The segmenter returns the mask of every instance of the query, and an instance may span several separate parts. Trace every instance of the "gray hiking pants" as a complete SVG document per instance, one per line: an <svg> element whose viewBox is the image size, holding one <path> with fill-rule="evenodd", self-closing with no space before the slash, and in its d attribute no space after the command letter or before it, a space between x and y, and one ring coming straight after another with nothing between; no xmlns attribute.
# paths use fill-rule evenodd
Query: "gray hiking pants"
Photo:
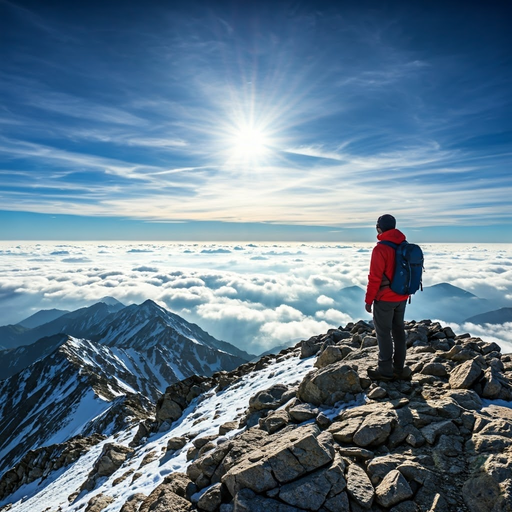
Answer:
<svg viewBox="0 0 512 512"><path fill-rule="evenodd" d="M376 332L379 350L379 358L378 369L384 375L391 376L393 372L401 373L404 366L406 355L406 339L404 327L404 316L407 301L394 302L378 301L374 301L373 308L373 319Z"/></svg>

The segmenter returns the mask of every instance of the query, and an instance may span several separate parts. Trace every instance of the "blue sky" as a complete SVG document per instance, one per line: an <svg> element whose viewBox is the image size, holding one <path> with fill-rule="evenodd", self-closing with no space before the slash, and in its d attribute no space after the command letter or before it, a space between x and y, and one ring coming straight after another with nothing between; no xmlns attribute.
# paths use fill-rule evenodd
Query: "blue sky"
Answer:
<svg viewBox="0 0 512 512"><path fill-rule="evenodd" d="M388 211L419 241L512 241L512 118L511 114L512 64L511 8L509 2L476 3L468 2L192 2L37 2L0 0L0 239L267 240L373 240L375 219Z"/></svg>

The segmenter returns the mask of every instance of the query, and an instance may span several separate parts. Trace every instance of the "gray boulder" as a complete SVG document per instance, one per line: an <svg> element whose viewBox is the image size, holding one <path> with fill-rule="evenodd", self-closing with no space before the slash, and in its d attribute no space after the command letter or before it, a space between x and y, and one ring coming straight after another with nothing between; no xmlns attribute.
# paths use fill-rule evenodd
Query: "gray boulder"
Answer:
<svg viewBox="0 0 512 512"><path fill-rule="evenodd" d="M234 507L233 512L300 512L304 510L280 502L270 498L259 496L249 489L243 489L238 492L234 499Z"/></svg>
<svg viewBox="0 0 512 512"><path fill-rule="evenodd" d="M480 365L474 360L469 360L455 367L450 373L449 384L452 389L469 389L475 383L482 373L482 369Z"/></svg>
<svg viewBox="0 0 512 512"><path fill-rule="evenodd" d="M272 410L276 409L282 405L281 399L284 393L288 390L288 386L281 384L276 384L267 389L259 392L249 399L249 409L251 412L271 409Z"/></svg>
<svg viewBox="0 0 512 512"><path fill-rule="evenodd" d="M352 464L348 467L347 476L347 490L350 497L359 505L365 509L370 509L374 500L375 492L372 483L364 470L358 464Z"/></svg>
<svg viewBox="0 0 512 512"><path fill-rule="evenodd" d="M334 345L330 345L325 348L321 353L313 365L318 368L322 368L336 362L342 360L344 356L340 347Z"/></svg>
<svg viewBox="0 0 512 512"><path fill-rule="evenodd" d="M259 450L249 453L244 459L229 470L222 478L232 496L236 495L241 489L248 488L259 494L274 488L281 484L292 481L331 462L334 457L334 450L332 444L332 436L326 432L322 433L316 425L307 425L293 430L284 434L277 439L263 451Z"/></svg>
<svg viewBox="0 0 512 512"><path fill-rule="evenodd" d="M400 471L396 470L391 470L384 478L375 491L376 497L376 501L381 505L388 508L412 497L414 493L406 480Z"/></svg>
<svg viewBox="0 0 512 512"><path fill-rule="evenodd" d="M397 417L395 411L388 411L390 412L376 413L372 414L366 417L361 425L353 437L353 442L359 446L364 447L372 445L373 446L384 443L391 433L393 427L397 421Z"/></svg>
<svg viewBox="0 0 512 512"><path fill-rule="evenodd" d="M329 468L317 471L291 483L283 485L279 492L279 498L288 504L314 511L320 509L327 499L339 495L346 487L346 481L344 477L345 464L339 455Z"/></svg>
<svg viewBox="0 0 512 512"><path fill-rule="evenodd" d="M333 405L337 402L345 400L348 394L352 398L362 390L358 374L351 366L338 362L308 373L301 383L298 390L297 395L300 400L311 403L315 405Z"/></svg>

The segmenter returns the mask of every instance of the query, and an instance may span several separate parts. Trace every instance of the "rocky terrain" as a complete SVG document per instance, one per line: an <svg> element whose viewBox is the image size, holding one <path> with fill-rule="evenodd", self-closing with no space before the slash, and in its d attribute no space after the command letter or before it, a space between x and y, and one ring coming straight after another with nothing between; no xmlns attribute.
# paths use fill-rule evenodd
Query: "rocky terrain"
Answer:
<svg viewBox="0 0 512 512"><path fill-rule="evenodd" d="M377 511L412 512L511 512L512 504L512 356L502 354L498 345L464 334L456 335L451 329L429 321L407 323L407 374L403 380L373 381L366 377L367 368L377 363L376 339L370 325L360 322L316 336L274 356L269 355L254 363L247 363L230 372L219 372L210 377L193 376L169 387L158 402L155 417L141 421L138 427L116 437L73 440L74 445L45 448L44 455L34 452L0 478L0 505L3 511L83 510L90 512L204 511L209 512ZM62 461L54 467L52 459Z"/></svg>

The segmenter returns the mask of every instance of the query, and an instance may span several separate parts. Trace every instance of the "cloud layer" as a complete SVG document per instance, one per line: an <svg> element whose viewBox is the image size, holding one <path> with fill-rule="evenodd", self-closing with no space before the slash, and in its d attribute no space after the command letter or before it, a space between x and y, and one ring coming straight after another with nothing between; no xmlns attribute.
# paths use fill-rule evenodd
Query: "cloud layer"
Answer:
<svg viewBox="0 0 512 512"><path fill-rule="evenodd" d="M246 350L258 353L285 342L302 339L361 318L369 320L370 316L365 313L360 291L353 287L365 288L372 244L289 244L117 243L15 244L0 241L0 254L3 265L0 277L0 324L15 323L44 308L74 309L90 304L109 294L126 304L138 303L150 298L189 320L196 323L216 337L230 342ZM447 245L434 244L424 246L426 258L425 286L447 281L480 297L505 304L512 302L512 248L508 245ZM487 331L492 336L504 341L512 342L509 326L502 329L492 328ZM448 310L445 317L438 320L450 323L450 315Z"/></svg>

